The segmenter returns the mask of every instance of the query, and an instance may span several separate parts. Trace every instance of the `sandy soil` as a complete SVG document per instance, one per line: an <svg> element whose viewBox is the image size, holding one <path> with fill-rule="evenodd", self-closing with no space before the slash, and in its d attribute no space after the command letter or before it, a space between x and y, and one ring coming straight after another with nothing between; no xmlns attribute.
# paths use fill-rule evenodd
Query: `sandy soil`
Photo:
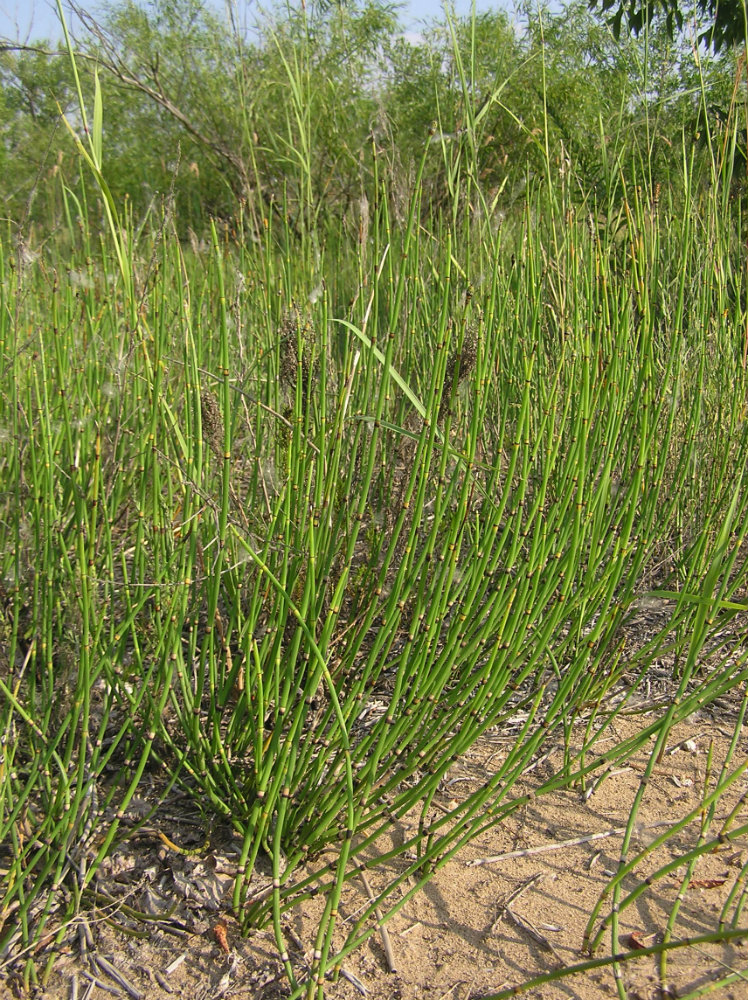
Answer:
<svg viewBox="0 0 748 1000"><path fill-rule="evenodd" d="M539 798L466 848L388 922L386 935L396 971L389 971L380 931L344 962L345 976L324 989L330 1000L352 1000L357 997L448 1000L483 998L550 970L584 961L581 945L589 913L618 865L624 827L647 760L643 752L623 770L611 772L590 795L578 789ZM38 998L127 996L144 998L279 998L289 993L270 930L242 938L229 909L233 857L226 845L187 857L146 832L115 854L102 874L102 885L119 886L115 904L89 913L62 944L46 989L35 992ZM620 944L623 949L660 942L680 890L683 895L672 935L675 940L715 931L722 906L738 882L738 897L743 890L742 870L748 858L748 839L743 835L701 858L686 883L682 865L645 888L641 896L621 913ZM736 720L723 712L696 716L670 734L667 751L646 790L631 858L702 801L710 744L713 752L712 783L727 750ZM664 995L656 958L645 957L621 966L625 995L633 1000L680 996L723 979L731 970L745 974L742 980L710 992L710 997L748 998L748 939L738 939L729 944L692 946L669 953L667 989ZM611 966L531 989L524 995L545 1000L596 1000L617 995ZM299 973L309 966L320 903L314 900L288 916L284 925L292 960ZM467 759L456 760L447 791L465 795L501 755L499 734L482 740ZM640 862L624 883L626 893L643 884L648 875L697 844L700 826L697 819ZM733 828L748 822L748 783L744 776L718 801L709 836L713 837L737 803ZM348 926L368 897L358 877L347 888L340 912ZM562 749L555 746L523 780L527 789L558 769ZM623 738L653 718L642 716L616 723L616 737ZM148 925L128 919L123 903L160 917ZM745 761L748 738L743 732L732 768ZM11 981L0 988L0 997L21 995ZM595 954L611 954L610 933ZM373 890L387 872L375 871L370 875ZM514 856L481 864L475 862L507 853ZM179 832L183 843L191 834L184 825ZM600 914L610 914L610 900ZM404 834L393 827L391 838Z"/></svg>

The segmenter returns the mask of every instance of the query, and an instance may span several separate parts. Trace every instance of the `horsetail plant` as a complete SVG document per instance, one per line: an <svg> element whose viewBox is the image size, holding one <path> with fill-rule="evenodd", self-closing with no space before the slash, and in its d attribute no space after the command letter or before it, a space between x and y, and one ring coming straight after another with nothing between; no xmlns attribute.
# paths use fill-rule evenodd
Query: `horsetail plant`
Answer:
<svg viewBox="0 0 748 1000"><path fill-rule="evenodd" d="M231 904L241 927L272 926L293 997L320 995L345 958L398 912L462 847L540 796L597 782L646 747L650 758L624 836L620 867L590 916L586 943L594 949L610 930L612 956L567 971L622 964L618 917L644 890L624 895L624 877L649 850L629 858L646 782L674 726L747 680L741 623L747 572L741 554L748 533L746 378L717 255L734 251L736 230L691 184L686 160L680 230L654 207L650 192L613 184L609 211L623 221L606 243L555 171L546 135L546 177L529 185L523 210L497 235L465 208L478 189L476 114L450 168L450 210L432 213L422 197L425 166L446 149L425 135L404 224L395 226L386 173L357 238L333 231L320 241L312 203L299 238L288 215L268 219L255 243L213 224L209 251L190 254L176 236L167 211L137 234L106 188L102 93L95 79L91 126L77 75L83 136L78 148L105 203L106 231L53 264L14 273L2 263L0 448L8 488L2 499L3 667L0 843L9 846L0 899L0 965L35 980L37 945L63 936L96 897L99 867L141 823L130 808L150 762L164 771L160 790L147 802L150 817L175 783L197 804L206 828L231 828L241 845ZM624 741L612 727L662 654L673 662L673 702ZM459 801L441 801L454 761L497 726L513 734L503 758ZM744 775L730 758L700 804L656 839L657 847L703 816L700 840L681 864L690 864L713 846L717 804ZM297 157L300 188L312 191L305 64L289 54L282 66L295 83L287 130L307 136ZM323 899L309 968L299 968L285 939L284 916L316 895ZM564 746L563 764L530 792L520 785L535 760L556 740ZM631 621L639 606L654 599L668 610L652 635L631 648ZM377 887L354 921L341 921L348 885L364 872ZM744 900L737 882L718 929L702 941L735 938ZM410 814L416 818L400 842L385 846L386 831ZM676 946L677 905L664 943L646 952L664 957ZM86 271L86 288L60 276ZM458 63L466 102L470 67ZM723 836L745 835L735 817ZM68 193L69 216L86 209Z"/></svg>

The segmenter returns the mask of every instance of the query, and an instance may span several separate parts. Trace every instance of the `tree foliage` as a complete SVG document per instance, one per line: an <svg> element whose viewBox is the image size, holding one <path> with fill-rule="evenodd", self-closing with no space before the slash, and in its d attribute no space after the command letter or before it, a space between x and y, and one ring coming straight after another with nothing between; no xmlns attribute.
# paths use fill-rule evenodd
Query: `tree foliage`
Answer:
<svg viewBox="0 0 748 1000"><path fill-rule="evenodd" d="M60 56L49 56L32 48L23 48L17 51L10 50L0 51L0 175L3 179L0 196L6 207L4 215L17 219L33 213L38 196L41 203L35 207L42 213L50 212L49 196L56 177L66 157L71 161L72 144L60 125L60 111L72 106L74 91L68 61Z"/></svg>
<svg viewBox="0 0 748 1000"><path fill-rule="evenodd" d="M433 23L416 36L404 34L392 7L381 0L276 7L247 32L196 0L153 0L146 7L129 0L111 0L97 19L78 9L84 27L77 48L84 86L91 96L94 67L98 68L104 99L104 171L114 197L128 199L137 222L166 197L181 232L204 230L210 218L233 218L241 208L256 233L280 213L300 236L324 226L356 225L361 204L374 204L383 175L394 200L405 202L416 167L425 151L423 211L453 198L455 184L465 184L498 213L506 213L528 179L544 179L568 161L573 165L578 197L592 198L622 177L636 184L644 172L656 184L681 165L682 136L698 118L700 104L730 105L735 70L730 55L702 56L697 67L664 19L653 23L645 41L631 34L617 43L610 28L587 10L587 0L575 0L560 12L526 6L518 23L501 10ZM13 220L59 216L59 185L76 190L79 168L67 130L60 127L60 115L73 107L69 60L43 43L20 48L0 43L0 162L5 182L0 192L0 213ZM463 144L470 143L474 176L455 174Z"/></svg>
<svg viewBox="0 0 748 1000"><path fill-rule="evenodd" d="M589 7L594 10L598 8L603 12L615 11L609 22L617 39L623 24L632 32L637 35L657 18L663 19L668 33L672 39L676 31L681 29L690 14L696 13L705 25L699 39L713 48L715 52L745 43L747 37L745 0L697 0L695 12L679 0L590 0Z"/></svg>

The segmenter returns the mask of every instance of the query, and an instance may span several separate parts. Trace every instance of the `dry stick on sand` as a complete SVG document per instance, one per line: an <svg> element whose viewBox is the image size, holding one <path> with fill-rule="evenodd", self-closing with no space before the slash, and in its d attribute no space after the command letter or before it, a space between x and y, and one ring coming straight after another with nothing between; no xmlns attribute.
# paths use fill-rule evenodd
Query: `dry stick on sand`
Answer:
<svg viewBox="0 0 748 1000"><path fill-rule="evenodd" d="M514 912L511 904L515 902L529 889L536 886L545 879L546 873L540 872L526 880L503 901L498 914L489 931L489 935L495 934L502 919L506 916L524 933L531 937L534 941L552 954L561 967L563 965L563 960L551 943L534 925L530 920Z"/></svg>
<svg viewBox="0 0 748 1000"><path fill-rule="evenodd" d="M94 953L93 960L96 966L111 979L119 985L132 1000L142 1000L143 994L124 976L125 975L103 956Z"/></svg>
<svg viewBox="0 0 748 1000"><path fill-rule="evenodd" d="M506 907L505 913L520 930L526 934L537 944L553 955L557 963L559 968L563 968L565 963L561 956L547 937L541 933L529 919L521 916L513 911L510 907Z"/></svg>
<svg viewBox="0 0 748 1000"><path fill-rule="evenodd" d="M389 972L393 974L396 970L396 965L389 933L383 921L382 915L379 907L375 907L374 913L378 923L384 949ZM359 871L359 875L370 900L373 902L375 898L373 892L366 876L365 872L362 867Z"/></svg>
<svg viewBox="0 0 748 1000"><path fill-rule="evenodd" d="M529 889L537 884L545 878L545 873L537 873L526 880L503 900L497 917L490 929L489 934L494 934L504 914L516 900Z"/></svg>
<svg viewBox="0 0 748 1000"><path fill-rule="evenodd" d="M352 973L341 967L340 970L340 974L354 986L362 996L367 996L367 990L358 978Z"/></svg>
<svg viewBox="0 0 748 1000"><path fill-rule="evenodd" d="M498 855L475 859L465 863L469 867L485 865L562 849L580 845L616 835L623 835L626 831L626 827L622 827L568 840L510 852ZM638 828L642 831L670 825L670 821L664 820Z"/></svg>

